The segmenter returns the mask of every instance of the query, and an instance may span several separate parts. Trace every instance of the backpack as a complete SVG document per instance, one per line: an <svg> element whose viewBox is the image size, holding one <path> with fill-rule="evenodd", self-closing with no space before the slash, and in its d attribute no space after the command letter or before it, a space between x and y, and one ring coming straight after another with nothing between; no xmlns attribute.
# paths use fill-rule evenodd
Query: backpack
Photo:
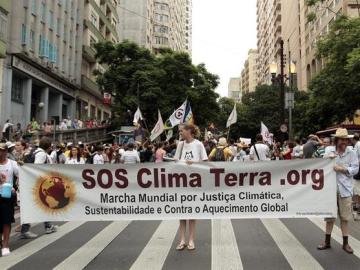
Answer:
<svg viewBox="0 0 360 270"><path fill-rule="evenodd" d="M24 158L24 163L34 163L35 161L35 153L36 149L32 149L29 154L25 155Z"/></svg>
<svg viewBox="0 0 360 270"><path fill-rule="evenodd" d="M213 161L217 161L218 162L222 161L226 161L224 151L225 148L216 148L215 157L214 155Z"/></svg>
<svg viewBox="0 0 360 270"><path fill-rule="evenodd" d="M36 154L37 154L42 151L38 151L38 149L33 149L29 154L24 157L24 163L32 163L32 165L35 161L35 158ZM47 164L48 163L48 159L47 157L44 164Z"/></svg>

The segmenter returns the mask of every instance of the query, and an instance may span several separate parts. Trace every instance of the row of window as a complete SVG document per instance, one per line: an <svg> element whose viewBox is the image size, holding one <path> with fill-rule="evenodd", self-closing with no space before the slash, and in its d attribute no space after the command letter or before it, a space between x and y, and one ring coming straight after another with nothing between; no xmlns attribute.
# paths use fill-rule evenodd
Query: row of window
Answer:
<svg viewBox="0 0 360 270"><path fill-rule="evenodd" d="M167 15L155 13L155 20L159 22L168 22L169 20L169 16Z"/></svg>
<svg viewBox="0 0 360 270"><path fill-rule="evenodd" d="M159 33L169 33L169 27L160 25L155 25L154 28L154 32Z"/></svg>
<svg viewBox="0 0 360 270"><path fill-rule="evenodd" d="M155 36L154 38L155 44L162 45L169 45L169 41L167 37L163 37Z"/></svg>
<svg viewBox="0 0 360 270"><path fill-rule="evenodd" d="M56 45L52 44L41 35L40 34L39 41L39 56L42 57L48 58L50 62L55 63L57 62L57 49ZM21 41L22 45L27 45L28 41L30 49L34 50L35 48L35 33L33 30L27 31L27 29L26 25L22 24L21 35ZM28 35L29 32L29 41L27 36Z"/></svg>
<svg viewBox="0 0 360 270"><path fill-rule="evenodd" d="M165 3L163 3L155 2L154 5L155 9L167 11L169 11L169 5Z"/></svg>
<svg viewBox="0 0 360 270"><path fill-rule="evenodd" d="M46 17L46 5L44 1L40 3L40 16L41 20L43 23L47 22L47 25L48 23L50 29L54 29L55 27L55 23L54 12L51 10L48 11L48 15ZM30 0L32 1L31 8L31 12L34 16L38 15L36 13L36 0ZM59 26L61 25L60 20L58 17L57 21L57 25L58 31L57 31L59 34ZM76 9L76 17L79 18L79 11L80 10ZM59 1L59 4L61 5L63 4L62 2L64 1ZM74 12L73 8L71 11Z"/></svg>
<svg viewBox="0 0 360 270"><path fill-rule="evenodd" d="M41 57L48 58L50 62L55 63L57 62L57 49L55 45L51 43L40 35L39 42L39 56Z"/></svg>

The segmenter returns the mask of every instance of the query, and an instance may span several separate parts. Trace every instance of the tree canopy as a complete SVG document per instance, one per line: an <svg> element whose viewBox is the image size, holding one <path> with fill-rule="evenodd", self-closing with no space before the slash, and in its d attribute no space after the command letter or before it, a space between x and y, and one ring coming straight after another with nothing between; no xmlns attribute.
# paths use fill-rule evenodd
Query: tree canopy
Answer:
<svg viewBox="0 0 360 270"><path fill-rule="evenodd" d="M329 33L318 42L317 47L317 57L324 60L325 65L323 68L311 82L309 89L310 94L307 112L308 123L312 123L317 129L321 129L342 122L347 118L352 119L355 112L359 107L360 101L360 26L360 18L349 19L344 17L335 21L332 25Z"/></svg>
<svg viewBox="0 0 360 270"><path fill-rule="evenodd" d="M124 115L127 110L134 112L139 104L145 118L151 127L157 120L157 109L161 110L164 120L187 98L191 104L194 115L195 121L197 125L204 126L217 117L219 110L219 106L217 102L218 94L214 91L219 82L218 76L210 73L203 64L197 66L193 65L190 57L187 53L181 52L175 52L169 49L163 50L156 55L147 49L140 47L137 44L127 41L117 44L109 42L95 44L97 52L97 57L100 63L108 66L107 70L102 74L98 72L97 81L103 91L110 92L114 95L115 104L112 106L119 124L124 120Z"/></svg>

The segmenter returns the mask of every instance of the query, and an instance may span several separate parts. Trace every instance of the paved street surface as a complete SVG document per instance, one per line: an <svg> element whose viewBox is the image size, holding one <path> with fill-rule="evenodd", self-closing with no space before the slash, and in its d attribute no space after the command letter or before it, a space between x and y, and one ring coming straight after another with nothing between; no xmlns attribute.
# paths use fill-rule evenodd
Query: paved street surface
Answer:
<svg viewBox="0 0 360 270"><path fill-rule="evenodd" d="M41 234L39 238L32 240L20 240L18 234L13 233L11 240L12 256L0 258L0 269L67 269L130 269L134 270L167 269L171 270L210 269L228 270L233 269L307 269L360 270L360 222L351 222L351 232L350 243L355 251L355 255L348 255L341 248L342 239L339 227L335 227L332 241L333 249L326 251L317 251L316 246L324 239L323 226L323 221L318 219L273 219L265 220L254 219L250 220L204 220L198 222L197 233L196 251L176 251L178 221L91 222L75 222L59 223L59 232L49 235L44 235L43 224L33 224L33 232Z"/></svg>

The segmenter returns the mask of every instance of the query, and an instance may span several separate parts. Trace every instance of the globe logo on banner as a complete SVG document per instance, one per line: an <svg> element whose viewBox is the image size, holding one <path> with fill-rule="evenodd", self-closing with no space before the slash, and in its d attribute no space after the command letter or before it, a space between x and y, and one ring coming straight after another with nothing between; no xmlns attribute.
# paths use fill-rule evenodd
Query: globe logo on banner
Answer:
<svg viewBox="0 0 360 270"><path fill-rule="evenodd" d="M64 176L60 174L55 173L51 173L51 174L40 177L36 182L33 192L34 198L38 206L47 213L54 214L61 212L67 211L72 204L75 200L75 187L71 180Z"/></svg>

